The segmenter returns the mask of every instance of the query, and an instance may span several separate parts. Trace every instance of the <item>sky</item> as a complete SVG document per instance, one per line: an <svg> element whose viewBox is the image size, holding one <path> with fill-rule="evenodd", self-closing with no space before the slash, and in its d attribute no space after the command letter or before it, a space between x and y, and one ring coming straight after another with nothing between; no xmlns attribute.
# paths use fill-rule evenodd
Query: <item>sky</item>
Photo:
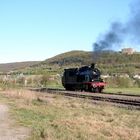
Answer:
<svg viewBox="0 0 140 140"><path fill-rule="evenodd" d="M130 10L130 5L133 0L0 0L0 63L4 63L26 61L34 61L43 60L68 51L76 50L93 51L93 44L101 34L105 33L109 28L112 22L117 20L123 22L125 22L128 18ZM140 47L135 47L136 51L140 51Z"/></svg>

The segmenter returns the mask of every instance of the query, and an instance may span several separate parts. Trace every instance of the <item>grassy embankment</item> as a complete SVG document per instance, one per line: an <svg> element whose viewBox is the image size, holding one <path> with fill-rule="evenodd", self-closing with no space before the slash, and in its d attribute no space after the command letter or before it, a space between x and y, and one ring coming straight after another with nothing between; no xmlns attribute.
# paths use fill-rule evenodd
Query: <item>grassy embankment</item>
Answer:
<svg viewBox="0 0 140 140"><path fill-rule="evenodd" d="M140 95L140 88L105 88L104 92L109 93L114 93L125 94L129 94Z"/></svg>
<svg viewBox="0 0 140 140"><path fill-rule="evenodd" d="M48 139L51 140L94 140L92 139L101 140L108 140L106 139L115 140L126 140L130 139L134 140L140 140L140 111L136 110L128 110L123 108L119 108L106 105L105 104L101 105L94 104L90 101L86 99L85 100L81 99L70 98L56 95L45 94L39 94L34 92L21 90L10 90L8 91L1 91L0 98L0 102L8 103L11 108L11 115L18 121L16 122L20 124L31 128L32 132L30 140Z"/></svg>

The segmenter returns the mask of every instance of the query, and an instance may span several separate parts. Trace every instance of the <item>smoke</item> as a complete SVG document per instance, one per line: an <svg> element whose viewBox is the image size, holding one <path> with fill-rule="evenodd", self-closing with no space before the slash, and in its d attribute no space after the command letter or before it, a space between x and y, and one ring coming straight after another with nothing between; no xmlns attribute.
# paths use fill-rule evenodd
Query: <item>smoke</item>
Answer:
<svg viewBox="0 0 140 140"><path fill-rule="evenodd" d="M107 33L106 33L98 40L93 44L93 48L94 52L93 57L94 62L96 63L100 56L102 52L106 51L113 50L113 48L117 46L118 47L127 39L131 40L134 43L140 43L140 1L136 1L132 6L131 4L131 13L129 18L127 22L125 23L117 22L113 22L110 27L110 28Z"/></svg>
<svg viewBox="0 0 140 140"><path fill-rule="evenodd" d="M128 35L134 40L132 41L136 41L134 42L138 44L140 43L140 1L136 1L135 4L131 5L131 14L130 18L127 23L126 25L128 25L126 27L128 31L126 32L128 32L127 36Z"/></svg>

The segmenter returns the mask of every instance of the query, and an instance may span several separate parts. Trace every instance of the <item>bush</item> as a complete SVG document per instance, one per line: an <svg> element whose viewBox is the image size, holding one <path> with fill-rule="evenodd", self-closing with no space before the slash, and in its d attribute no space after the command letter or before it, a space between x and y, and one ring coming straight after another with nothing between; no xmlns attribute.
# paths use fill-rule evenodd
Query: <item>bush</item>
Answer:
<svg viewBox="0 0 140 140"><path fill-rule="evenodd" d="M41 85L46 86L47 86L47 84L49 80L48 81L48 76L47 75L43 75L41 78L40 83Z"/></svg>
<svg viewBox="0 0 140 140"><path fill-rule="evenodd" d="M140 88L140 79L136 79L135 84L138 85L136 86Z"/></svg>
<svg viewBox="0 0 140 140"><path fill-rule="evenodd" d="M112 77L110 78L106 78L105 81L107 82L107 86L110 87L117 87L124 88L133 87L134 85L134 83L132 79L125 77Z"/></svg>

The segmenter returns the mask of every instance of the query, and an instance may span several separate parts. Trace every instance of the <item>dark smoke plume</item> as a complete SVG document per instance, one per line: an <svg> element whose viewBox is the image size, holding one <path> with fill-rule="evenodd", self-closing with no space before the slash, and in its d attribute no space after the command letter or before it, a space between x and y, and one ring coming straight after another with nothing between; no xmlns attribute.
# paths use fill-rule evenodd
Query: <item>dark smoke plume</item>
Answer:
<svg viewBox="0 0 140 140"><path fill-rule="evenodd" d="M133 40L132 44L133 43L140 43L140 3L139 1L135 1L137 2L131 6L131 13L129 19L126 23L116 22L112 23L110 28L108 32L103 35L97 42L93 44L94 53L93 54L93 61L96 63L102 53L106 51L113 50L113 47L119 47L126 39Z"/></svg>

